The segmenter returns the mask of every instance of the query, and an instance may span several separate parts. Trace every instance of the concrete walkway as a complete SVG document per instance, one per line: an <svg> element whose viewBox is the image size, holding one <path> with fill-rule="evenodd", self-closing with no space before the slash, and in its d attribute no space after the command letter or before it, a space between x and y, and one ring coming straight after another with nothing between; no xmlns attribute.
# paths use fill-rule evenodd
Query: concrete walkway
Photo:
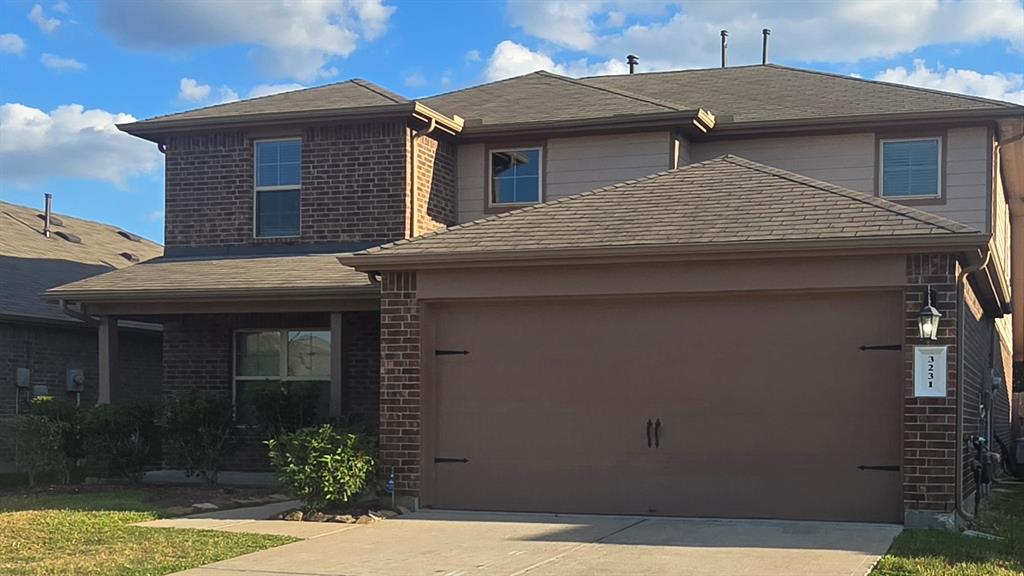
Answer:
<svg viewBox="0 0 1024 576"><path fill-rule="evenodd" d="M528 514L514 514L429 511L403 516L228 560L180 573L179 576L524 576L619 576L638 575L721 576L865 576L901 530L901 526L868 524Z"/></svg>
<svg viewBox="0 0 1024 576"><path fill-rule="evenodd" d="M299 507L300 503L293 500L252 507L232 509L192 515L178 518L163 519L138 523L134 525L153 528L168 528L214 530L229 532L240 532L289 536L301 539L317 538L354 528L355 524L346 524L330 522L300 522L269 519L279 514Z"/></svg>

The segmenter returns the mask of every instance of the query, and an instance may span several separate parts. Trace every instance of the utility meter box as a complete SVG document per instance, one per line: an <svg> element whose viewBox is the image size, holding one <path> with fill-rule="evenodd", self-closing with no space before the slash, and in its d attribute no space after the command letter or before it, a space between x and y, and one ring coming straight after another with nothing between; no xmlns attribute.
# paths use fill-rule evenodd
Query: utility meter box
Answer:
<svg viewBox="0 0 1024 576"><path fill-rule="evenodd" d="M31 384L31 372L29 368L16 368L16 386L19 388L29 388Z"/></svg>
<svg viewBox="0 0 1024 576"><path fill-rule="evenodd" d="M82 392L85 384L85 374L83 368L67 368L66 388L68 392Z"/></svg>

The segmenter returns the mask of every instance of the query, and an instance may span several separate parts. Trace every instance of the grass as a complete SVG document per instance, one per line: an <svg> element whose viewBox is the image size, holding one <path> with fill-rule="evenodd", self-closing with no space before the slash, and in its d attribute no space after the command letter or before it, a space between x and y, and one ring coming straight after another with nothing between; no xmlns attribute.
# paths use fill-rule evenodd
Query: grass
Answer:
<svg viewBox="0 0 1024 576"><path fill-rule="evenodd" d="M979 514L972 524L972 529L999 536L1005 539L997 541L965 536L958 533L933 530L908 530L899 535L888 552L878 563L870 576L1019 576L1024 574L1024 484L999 484L989 497L984 500Z"/></svg>
<svg viewBox="0 0 1024 576"><path fill-rule="evenodd" d="M51 575L84 575L159 576L295 541L286 537L194 530L145 528L130 524L160 518L162 509L149 501L145 491L126 491L100 493L11 496L0 497L0 575L36 576Z"/></svg>

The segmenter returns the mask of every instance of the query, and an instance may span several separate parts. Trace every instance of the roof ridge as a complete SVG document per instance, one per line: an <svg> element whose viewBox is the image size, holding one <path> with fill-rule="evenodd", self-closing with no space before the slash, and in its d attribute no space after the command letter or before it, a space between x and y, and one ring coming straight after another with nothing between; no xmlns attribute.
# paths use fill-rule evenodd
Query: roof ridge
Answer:
<svg viewBox="0 0 1024 576"><path fill-rule="evenodd" d="M694 72L713 71L725 69L737 69L764 66L763 64L749 64L743 65L729 66L725 68L718 66L698 68L692 68L669 70L660 70L645 72L626 73L616 74L599 74L581 77L577 80L585 80L601 78L614 77L641 76L684 73L689 72Z"/></svg>
<svg viewBox="0 0 1024 576"><path fill-rule="evenodd" d="M443 92L417 99L423 101L464 92L481 88L495 85L530 76L539 74L547 71L541 70L537 70L535 71L510 77L465 87L446 92Z"/></svg>
<svg viewBox="0 0 1024 576"><path fill-rule="evenodd" d="M642 177L628 180L614 184L589 190L571 195L489 216L442 229L436 230L411 238L406 238L358 251L354 254L371 254L395 247L412 243L448 232L477 226L488 222L500 220L515 215L558 205L568 201L623 187L659 177L671 173L675 173L721 161L724 157L718 157L659 172Z"/></svg>
<svg viewBox="0 0 1024 576"><path fill-rule="evenodd" d="M400 104L410 102L410 100L381 86L379 86L368 80L360 78L351 78L350 82L381 96L388 99L397 104Z"/></svg>
<svg viewBox="0 0 1024 576"><path fill-rule="evenodd" d="M600 86L594 86L573 78L557 74L547 71L541 70L536 73L544 75L590 89L610 93L619 96L663 107L675 111L683 111L688 110L683 105L654 98L634 93L624 90Z"/></svg>
<svg viewBox="0 0 1024 576"><path fill-rule="evenodd" d="M939 227L951 233L974 232L980 232L971 227L946 218L893 202L885 199L805 176L786 170L766 165L736 155L728 154L718 158L735 165L740 166L790 181L816 188L820 190L866 204L926 224Z"/></svg>
<svg viewBox="0 0 1024 576"><path fill-rule="evenodd" d="M799 68L772 63L764 64L773 68L846 80L869 84L881 85L913 91L948 96L990 104L996 104L1005 108L1024 108L1024 106L1009 102L972 95L946 91L880 80L862 78L857 76L845 75L832 72L810 69Z"/></svg>

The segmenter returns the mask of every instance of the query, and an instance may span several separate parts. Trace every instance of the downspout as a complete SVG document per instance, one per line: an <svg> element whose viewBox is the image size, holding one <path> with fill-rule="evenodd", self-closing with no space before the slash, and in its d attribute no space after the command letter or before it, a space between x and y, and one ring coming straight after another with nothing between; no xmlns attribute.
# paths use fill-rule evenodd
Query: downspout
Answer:
<svg viewBox="0 0 1024 576"><path fill-rule="evenodd" d="M957 318L958 322L956 339L957 343L956 357L957 365L956 435L955 466L955 491L954 498L956 515L966 520L973 520L973 515L966 512L962 505L962 491L964 483L963 472L964 442L963 434L964 424L964 356L964 337L966 312L965 285L964 280L971 274L987 267L991 257L991 250L986 248L982 261L976 265L963 268L957 276Z"/></svg>
<svg viewBox="0 0 1024 576"><path fill-rule="evenodd" d="M66 314L91 326L97 326L101 323L97 318L70 307L70 303L63 299L59 301L62 311Z"/></svg>
<svg viewBox="0 0 1024 576"><path fill-rule="evenodd" d="M416 237L416 203L417 199L416 190L416 161L417 157L416 150L416 142L418 138L425 136L433 132L436 128L436 119L431 118L427 127L419 131L413 133L410 141L411 153L410 178L410 213L409 236Z"/></svg>

